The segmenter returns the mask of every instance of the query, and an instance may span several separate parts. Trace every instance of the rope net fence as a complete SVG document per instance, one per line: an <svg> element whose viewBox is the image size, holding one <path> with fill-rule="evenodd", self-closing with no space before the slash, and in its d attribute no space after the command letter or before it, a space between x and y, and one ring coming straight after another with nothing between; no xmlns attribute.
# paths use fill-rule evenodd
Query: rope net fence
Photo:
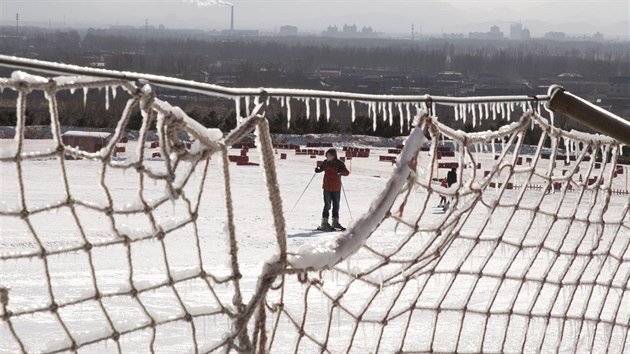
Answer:
<svg viewBox="0 0 630 354"><path fill-rule="evenodd" d="M420 145L409 140L397 165L398 184L394 182L379 201L388 207L374 210L376 215L364 215L347 237L313 251L314 258L299 253L293 261L301 268L321 268L321 254L330 254L334 266L332 271L304 275L305 288L295 304L282 289L267 306L277 314L277 325L296 329L278 329L275 333L292 333L305 351L326 351L333 341L349 352L373 348L377 352L622 352L628 351L630 255L630 228L627 195L614 196L611 183L619 146L611 139L558 130L537 114L528 112L517 122L490 133L466 134L443 125L434 117L422 116L418 124L431 133L431 144L426 155L419 153ZM438 142L445 137L457 144L459 160L459 181L449 189L441 187L432 181L437 175ZM481 175L477 153L496 141L503 144L490 170ZM523 146L524 135L536 129L542 130L538 146L532 152ZM439 198L436 194L449 196L450 207L437 217L434 207ZM328 328L324 335L311 335L311 328L320 326L319 316ZM574 147L567 156L560 156L559 147L562 140ZM370 233L362 233L361 227L370 223L378 225ZM353 243L352 250L345 250L344 242ZM543 148L547 140L551 140L550 149ZM347 324L339 331L330 328ZM326 303L322 310L317 301ZM362 238L357 244L352 236Z"/></svg>
<svg viewBox="0 0 630 354"><path fill-rule="evenodd" d="M628 173L620 158L623 146L611 137L559 129L541 115L538 100L518 104L506 102L453 105L458 119L473 114L473 124L523 108L521 118L495 130L469 134L440 123L434 103L381 103L344 98L355 113L355 104L365 104L374 119L393 119L397 110L402 121L413 127L395 163L390 179L365 214L353 221L348 230L324 243L315 241L295 249L289 248L272 140L263 111L270 98L282 100L290 110L290 97L244 97L247 117L226 137L206 129L179 109L158 98L151 86L118 79L78 77L43 78L16 71L11 78L0 79L1 93L15 99L16 121L14 139L0 147L2 170L0 265L0 352L294 352L298 353L383 352L626 352L630 350L630 201L619 176ZM256 200L268 213L260 228L273 235L274 255L259 266L240 253L250 242L239 230L238 193L231 184L240 177L228 162L228 148L255 130L263 174L264 200ZM77 90L105 92L106 104L112 99L125 100L114 134L95 152L86 152L63 141L59 103ZM25 134L29 99L41 95L49 113L52 138L30 150ZM133 153L124 159L117 156L117 146L135 112L143 118ZM454 169L458 179L451 187L441 187L445 167ZM157 132L159 159L147 152L153 128ZM443 195L448 207L434 208ZM440 159L450 151L451 162ZM242 97L235 97L239 113Z"/></svg>

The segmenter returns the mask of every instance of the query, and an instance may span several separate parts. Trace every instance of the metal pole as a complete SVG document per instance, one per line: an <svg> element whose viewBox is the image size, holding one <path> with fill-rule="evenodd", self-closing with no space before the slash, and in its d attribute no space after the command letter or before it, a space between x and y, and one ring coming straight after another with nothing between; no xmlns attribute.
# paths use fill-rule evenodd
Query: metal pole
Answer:
<svg viewBox="0 0 630 354"><path fill-rule="evenodd" d="M291 210L292 211L294 210L298 203L301 198L306 191L307 189L310 185L316 174L317 173L314 173L311 179L307 185L302 193L296 201Z"/></svg>
<svg viewBox="0 0 630 354"><path fill-rule="evenodd" d="M630 145L630 122L585 100L566 91L561 86L553 85L549 88L549 93L550 99L544 104L550 109L556 112L563 113L596 131L602 133L611 137L626 145Z"/></svg>

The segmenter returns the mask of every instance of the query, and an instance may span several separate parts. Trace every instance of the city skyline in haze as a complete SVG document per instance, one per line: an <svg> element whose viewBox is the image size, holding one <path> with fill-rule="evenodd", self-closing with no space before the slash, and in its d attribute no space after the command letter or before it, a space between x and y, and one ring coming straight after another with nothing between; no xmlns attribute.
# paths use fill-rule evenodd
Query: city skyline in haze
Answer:
<svg viewBox="0 0 630 354"><path fill-rule="evenodd" d="M519 22L531 30L533 36L540 36L549 31L565 32L570 35L592 34L599 31L609 38L621 37L630 40L630 5L628 0L579 1L553 0L502 0L474 1L470 0L418 1L367 1L331 0L315 1L298 0L288 1L275 0L263 1L241 0L222 1L199 0L0 0L0 25L11 26L16 24L15 17L18 12L21 25L80 28L117 26L143 26L147 20L151 26L158 27L209 30L222 30L230 28L230 2L234 7L234 28L239 29L256 29L273 32L285 25L297 26L302 33L320 33L330 25L356 24L359 28L363 26L372 26L376 32L392 34L411 33L411 25L414 24L416 34L465 33L472 31L487 31L492 24L498 24L504 33L509 31L509 23Z"/></svg>

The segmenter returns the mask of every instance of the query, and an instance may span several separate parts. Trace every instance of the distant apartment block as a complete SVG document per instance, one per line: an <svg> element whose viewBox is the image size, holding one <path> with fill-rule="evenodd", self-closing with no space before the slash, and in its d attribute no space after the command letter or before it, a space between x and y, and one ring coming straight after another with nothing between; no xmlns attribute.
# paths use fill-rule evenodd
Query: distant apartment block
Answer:
<svg viewBox="0 0 630 354"><path fill-rule="evenodd" d="M323 35L328 36L338 37L359 38L373 38L377 36L377 34L371 26L363 26L359 32L357 25L355 24L350 25L344 24L341 30L335 25L326 27L328 28L323 33Z"/></svg>
<svg viewBox="0 0 630 354"><path fill-rule="evenodd" d="M333 36L338 34L339 32L337 26L328 26L328 27L324 33L324 34L329 35L333 35Z"/></svg>
<svg viewBox="0 0 630 354"><path fill-rule="evenodd" d="M343 34L350 35L356 34L357 32L357 26L353 24L354 25L348 25L344 24L343 29Z"/></svg>
<svg viewBox="0 0 630 354"><path fill-rule="evenodd" d="M593 35L592 39L595 41L604 41L604 35L602 33L598 32L597 32Z"/></svg>
<svg viewBox="0 0 630 354"><path fill-rule="evenodd" d="M282 35L297 35L298 33L298 27L296 26L284 25L286 26L281 26L279 32Z"/></svg>
<svg viewBox="0 0 630 354"><path fill-rule="evenodd" d="M474 39L500 39L504 38L504 34L503 33L498 26L492 26L489 32L470 32L469 34L469 38Z"/></svg>
<svg viewBox="0 0 630 354"><path fill-rule="evenodd" d="M510 39L513 40L527 40L531 37L529 29L523 27L521 23L515 23L510 26Z"/></svg>

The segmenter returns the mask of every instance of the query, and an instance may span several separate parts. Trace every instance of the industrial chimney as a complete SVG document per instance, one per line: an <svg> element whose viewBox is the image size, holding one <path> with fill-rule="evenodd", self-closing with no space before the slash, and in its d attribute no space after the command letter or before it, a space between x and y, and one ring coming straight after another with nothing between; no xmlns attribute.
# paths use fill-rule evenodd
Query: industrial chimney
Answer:
<svg viewBox="0 0 630 354"><path fill-rule="evenodd" d="M234 7L232 4L231 9L231 16L230 31L233 32L234 30Z"/></svg>

